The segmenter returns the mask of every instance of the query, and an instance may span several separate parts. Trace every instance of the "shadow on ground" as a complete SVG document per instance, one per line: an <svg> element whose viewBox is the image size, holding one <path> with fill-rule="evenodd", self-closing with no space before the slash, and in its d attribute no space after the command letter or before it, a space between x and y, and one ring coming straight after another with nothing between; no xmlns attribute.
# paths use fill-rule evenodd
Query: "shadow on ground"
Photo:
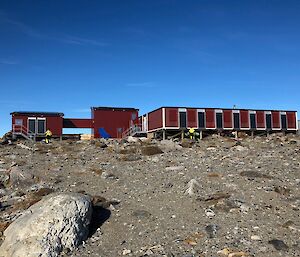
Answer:
<svg viewBox="0 0 300 257"><path fill-rule="evenodd" d="M90 237L96 232L98 228L102 226L106 220L108 220L111 215L111 211L107 209L100 206L95 206L93 207L93 211L89 232L89 237Z"/></svg>

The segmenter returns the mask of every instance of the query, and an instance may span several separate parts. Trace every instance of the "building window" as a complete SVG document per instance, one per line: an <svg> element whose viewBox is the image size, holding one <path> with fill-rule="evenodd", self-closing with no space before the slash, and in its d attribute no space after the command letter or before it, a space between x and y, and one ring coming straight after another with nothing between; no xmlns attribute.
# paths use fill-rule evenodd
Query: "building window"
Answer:
<svg viewBox="0 0 300 257"><path fill-rule="evenodd" d="M21 119L16 119L15 121L15 125L22 126L23 124L23 120Z"/></svg>

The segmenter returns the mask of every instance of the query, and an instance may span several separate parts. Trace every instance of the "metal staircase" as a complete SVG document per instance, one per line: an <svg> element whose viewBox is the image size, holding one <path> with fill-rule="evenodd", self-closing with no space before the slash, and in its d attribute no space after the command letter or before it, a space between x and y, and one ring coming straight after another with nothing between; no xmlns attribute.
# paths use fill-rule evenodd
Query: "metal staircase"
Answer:
<svg viewBox="0 0 300 257"><path fill-rule="evenodd" d="M18 125L14 124L13 127L12 134L14 138L18 136L21 136L26 139L33 142L34 141L36 141L36 134L28 130L27 129L27 128L21 125Z"/></svg>
<svg viewBox="0 0 300 257"><path fill-rule="evenodd" d="M133 125L131 126L126 130L122 133L122 138L125 138L129 136L139 136L143 134L147 134L145 133L147 132L142 130L142 126L140 125Z"/></svg>

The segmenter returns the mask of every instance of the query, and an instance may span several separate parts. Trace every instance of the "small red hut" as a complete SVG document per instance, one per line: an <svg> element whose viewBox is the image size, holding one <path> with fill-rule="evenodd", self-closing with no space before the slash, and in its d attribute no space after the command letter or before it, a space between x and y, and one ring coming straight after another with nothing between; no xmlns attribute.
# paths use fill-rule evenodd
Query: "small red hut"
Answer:
<svg viewBox="0 0 300 257"><path fill-rule="evenodd" d="M50 129L54 137L58 137L62 136L63 122L63 118L64 114L56 112L29 112L22 111L18 112L11 112L12 118L12 130L15 135L22 135L26 137L30 137L33 136L37 137L41 136L42 137L47 129Z"/></svg>

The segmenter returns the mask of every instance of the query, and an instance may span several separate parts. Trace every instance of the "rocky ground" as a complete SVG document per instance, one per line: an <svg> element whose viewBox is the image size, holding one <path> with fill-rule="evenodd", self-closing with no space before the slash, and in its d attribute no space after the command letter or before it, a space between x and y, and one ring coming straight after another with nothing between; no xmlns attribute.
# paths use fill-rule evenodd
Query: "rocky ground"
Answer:
<svg viewBox="0 0 300 257"><path fill-rule="evenodd" d="M93 196L99 202L95 208L89 238L75 251L64 251L62 255L71 256L101 256L105 257L126 256L178 256L182 257L203 256L226 256L230 257L247 256L265 257L270 256L300 256L300 189L300 136L274 134L268 137L242 138L238 141L231 138L212 136L194 144L188 141L183 142L143 140L138 142L96 141L55 141L48 145L41 142L34 144L22 141L9 145L0 146L1 203L0 222L1 232L26 209L51 192L79 192Z"/></svg>

